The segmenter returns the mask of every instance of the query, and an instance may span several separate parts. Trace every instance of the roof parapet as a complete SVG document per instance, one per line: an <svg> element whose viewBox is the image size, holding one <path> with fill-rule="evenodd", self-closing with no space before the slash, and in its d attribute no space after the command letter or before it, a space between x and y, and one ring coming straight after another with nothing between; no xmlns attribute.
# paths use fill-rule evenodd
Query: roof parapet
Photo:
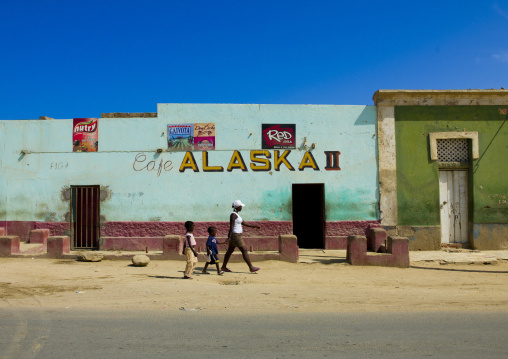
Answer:
<svg viewBox="0 0 508 359"><path fill-rule="evenodd" d="M474 90L470 89L466 90L379 90L374 93L373 98L375 106L452 106L475 105L508 105L508 90L502 88L500 89L488 89L482 90L478 89Z"/></svg>

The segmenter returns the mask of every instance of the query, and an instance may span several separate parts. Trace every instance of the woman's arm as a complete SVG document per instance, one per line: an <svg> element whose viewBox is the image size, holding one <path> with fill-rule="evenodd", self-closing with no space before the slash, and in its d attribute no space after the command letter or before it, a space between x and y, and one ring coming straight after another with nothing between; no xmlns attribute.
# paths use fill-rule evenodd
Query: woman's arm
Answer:
<svg viewBox="0 0 508 359"><path fill-rule="evenodd" d="M260 229L260 226L255 225L251 225L244 221L242 223L243 227L244 226L253 228Z"/></svg>
<svg viewBox="0 0 508 359"><path fill-rule="evenodd" d="M231 238L232 233L235 222L236 219L238 215L235 213L231 213L230 218L230 227L229 229L228 236L225 243L229 242Z"/></svg>

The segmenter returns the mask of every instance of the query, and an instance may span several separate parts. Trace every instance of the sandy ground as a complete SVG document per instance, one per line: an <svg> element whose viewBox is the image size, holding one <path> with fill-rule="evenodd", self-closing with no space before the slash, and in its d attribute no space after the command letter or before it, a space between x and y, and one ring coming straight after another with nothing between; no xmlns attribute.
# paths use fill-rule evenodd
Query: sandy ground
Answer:
<svg viewBox="0 0 508 359"><path fill-rule="evenodd" d="M88 309L134 309L171 311L186 310L200 310L214 312L281 312L422 311L508 311L508 262L503 260L493 265L442 264L428 261L412 261L410 269L349 266L342 257L313 258L307 257L307 263L294 264L276 261L254 263L262 268L259 273L250 274L245 263L231 263L229 267L235 272L219 276L212 269L209 275L200 274L204 262L199 262L194 280L182 280L185 261L151 261L147 267L135 267L127 260L104 260L100 262L80 262L73 260L66 260L19 258L0 258L0 308L15 307L19 308L28 307Z"/></svg>

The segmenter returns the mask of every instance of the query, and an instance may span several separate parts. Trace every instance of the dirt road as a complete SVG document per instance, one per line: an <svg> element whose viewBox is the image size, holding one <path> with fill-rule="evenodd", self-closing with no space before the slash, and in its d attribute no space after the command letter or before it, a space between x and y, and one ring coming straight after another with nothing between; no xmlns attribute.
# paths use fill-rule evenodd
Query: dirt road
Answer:
<svg viewBox="0 0 508 359"><path fill-rule="evenodd" d="M212 270L209 275L201 275L202 262L198 264L194 280L182 280L185 261L151 261L147 267L133 267L129 261L80 262L72 260L37 259L23 258L0 258L0 308L11 307L33 307L87 309L136 309L173 311L184 310L203 310L217 312L338 312L361 311L371 312L388 311L453 311L457 310L492 311L508 311L508 262L502 261L495 265L441 265L435 262L412 262L412 267L407 269L378 267L354 267L340 260L334 261L292 264L284 262L270 261L255 263L263 269L257 274L250 274L245 263L231 263L230 267L234 272L219 276Z"/></svg>

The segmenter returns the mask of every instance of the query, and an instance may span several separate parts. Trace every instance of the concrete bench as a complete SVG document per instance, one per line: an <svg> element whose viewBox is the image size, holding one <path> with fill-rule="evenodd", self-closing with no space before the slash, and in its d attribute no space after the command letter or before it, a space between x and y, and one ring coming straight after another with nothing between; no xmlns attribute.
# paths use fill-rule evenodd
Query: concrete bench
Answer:
<svg viewBox="0 0 508 359"><path fill-rule="evenodd" d="M371 228L368 235L367 240L367 250L370 251L380 253L386 252L387 243L386 245L387 235L386 231L382 228Z"/></svg>
<svg viewBox="0 0 508 359"><path fill-rule="evenodd" d="M50 258L64 258L66 254L70 254L70 236L49 236L47 239L47 252L46 256Z"/></svg>
<svg viewBox="0 0 508 359"><path fill-rule="evenodd" d="M348 236L347 257L347 261L352 265L375 266L382 266L408 268L409 266L409 242L407 238L395 236L389 236L387 240L387 253L367 253L367 240L366 236Z"/></svg>
<svg viewBox="0 0 508 359"><path fill-rule="evenodd" d="M279 248L278 253L249 253L253 261L260 260L279 260L296 263L299 258L299 249L297 243L297 237L293 235L279 235L278 242L278 246ZM176 235L166 235L163 240L163 257L166 259L182 259L183 255L183 246L184 242L182 236ZM231 261L235 262L240 260L232 257ZM225 253L221 253L222 257Z"/></svg>
<svg viewBox="0 0 508 359"><path fill-rule="evenodd" d="M29 243L34 244L42 244L45 248L47 245L47 240L49 236L50 232L49 229L36 229L34 230L30 230L29 239Z"/></svg>
<svg viewBox="0 0 508 359"><path fill-rule="evenodd" d="M11 255L19 253L20 249L20 240L18 236L0 236L0 257L4 257L11 256Z"/></svg>

